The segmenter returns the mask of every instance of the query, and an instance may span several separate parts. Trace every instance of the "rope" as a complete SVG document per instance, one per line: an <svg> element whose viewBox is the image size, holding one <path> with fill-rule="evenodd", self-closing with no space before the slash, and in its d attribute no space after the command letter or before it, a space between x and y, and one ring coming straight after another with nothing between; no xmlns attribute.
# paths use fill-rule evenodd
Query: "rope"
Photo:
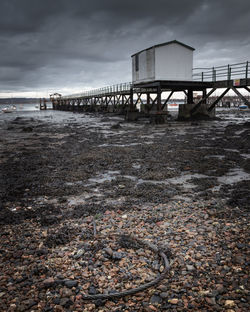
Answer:
<svg viewBox="0 0 250 312"><path fill-rule="evenodd" d="M145 290L159 283L164 279L170 268L169 260L168 259L164 251L163 250L159 250L158 247L148 242L144 241L141 240L134 236L130 235L122 235L121 234L119 243L124 246L132 246L137 248L142 246L147 248L149 249L160 256L163 261L164 265L164 269L162 273L156 278L153 280L138 287L127 290L126 291L118 292L110 294L102 294L88 295L81 293L83 301L84 300L96 300L98 299L105 300L109 299L125 297L125 296L132 295Z"/></svg>

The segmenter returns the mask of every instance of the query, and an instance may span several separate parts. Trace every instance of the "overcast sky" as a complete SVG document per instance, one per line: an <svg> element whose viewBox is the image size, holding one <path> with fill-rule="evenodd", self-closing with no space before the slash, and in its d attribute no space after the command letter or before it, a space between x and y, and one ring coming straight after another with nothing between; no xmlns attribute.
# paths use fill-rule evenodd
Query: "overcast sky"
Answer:
<svg viewBox="0 0 250 312"><path fill-rule="evenodd" d="M0 96L13 95L41 96L51 92L60 92L64 94L117 83L131 81L131 54L158 43L176 39L194 47L194 67L222 65L242 61L250 60L250 0L135 0L0 0Z"/></svg>

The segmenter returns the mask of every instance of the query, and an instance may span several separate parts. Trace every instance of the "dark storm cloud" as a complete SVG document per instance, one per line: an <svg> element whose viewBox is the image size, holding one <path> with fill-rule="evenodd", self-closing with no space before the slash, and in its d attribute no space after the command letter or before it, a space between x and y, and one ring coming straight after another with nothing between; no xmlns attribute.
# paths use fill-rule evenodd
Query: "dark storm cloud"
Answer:
<svg viewBox="0 0 250 312"><path fill-rule="evenodd" d="M249 59L250 38L249 31L250 9L250 1L246 0L170 0L156 0L152 1L132 0L123 1L119 0L52 0L1 0L0 5L0 76L1 92L9 91L20 91L45 89L59 90L75 88L82 89L95 86L99 86L131 80L131 64L130 55L137 51L157 43L175 39L182 41L196 48L195 57L195 66L209 66L245 60Z"/></svg>

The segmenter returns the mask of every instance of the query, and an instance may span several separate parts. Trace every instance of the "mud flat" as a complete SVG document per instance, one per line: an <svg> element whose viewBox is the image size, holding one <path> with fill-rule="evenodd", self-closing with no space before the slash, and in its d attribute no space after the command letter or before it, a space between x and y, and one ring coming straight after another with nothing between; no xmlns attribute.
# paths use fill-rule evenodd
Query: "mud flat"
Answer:
<svg viewBox="0 0 250 312"><path fill-rule="evenodd" d="M0 311L236 311L248 311L249 291L247 287L249 258L247 242L249 238L250 168L250 111L232 111L218 112L219 120L209 121L184 122L170 121L166 125L152 126L145 119L137 123L126 123L121 117L48 111L6 114L0 116L0 263ZM159 260L149 250L127 248L118 242L121 233L132 233L170 251L171 269L165 280L159 286L123 299L83 301L83 294L112 293L135 287L155 278L163 268Z"/></svg>

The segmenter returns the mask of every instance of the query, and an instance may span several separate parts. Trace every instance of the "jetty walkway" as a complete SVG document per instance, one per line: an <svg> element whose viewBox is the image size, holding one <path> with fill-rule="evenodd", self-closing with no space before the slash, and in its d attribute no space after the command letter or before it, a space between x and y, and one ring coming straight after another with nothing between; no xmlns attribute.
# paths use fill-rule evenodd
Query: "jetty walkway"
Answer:
<svg viewBox="0 0 250 312"><path fill-rule="evenodd" d="M133 83L129 82L91 90L80 93L63 96L58 93L51 94L50 99L41 99L40 109L46 109L46 102L50 100L54 109L59 110L85 112L110 112L120 114L124 114L127 120L137 120L141 115L145 116L149 116L159 122L164 122L168 114L167 105L171 98L175 92L184 92L186 99L186 103L179 106L179 117L184 119L192 117L196 115L203 115L207 117L213 117L215 114L215 106L231 89L250 109L250 103L246 96L242 94L241 90L244 89L250 94L250 74L249 61L246 62L210 68L193 68L193 81L157 80L140 83ZM223 92L215 99L211 102L208 98L218 89L223 89ZM194 103L194 92L201 91L202 95L198 102Z"/></svg>

